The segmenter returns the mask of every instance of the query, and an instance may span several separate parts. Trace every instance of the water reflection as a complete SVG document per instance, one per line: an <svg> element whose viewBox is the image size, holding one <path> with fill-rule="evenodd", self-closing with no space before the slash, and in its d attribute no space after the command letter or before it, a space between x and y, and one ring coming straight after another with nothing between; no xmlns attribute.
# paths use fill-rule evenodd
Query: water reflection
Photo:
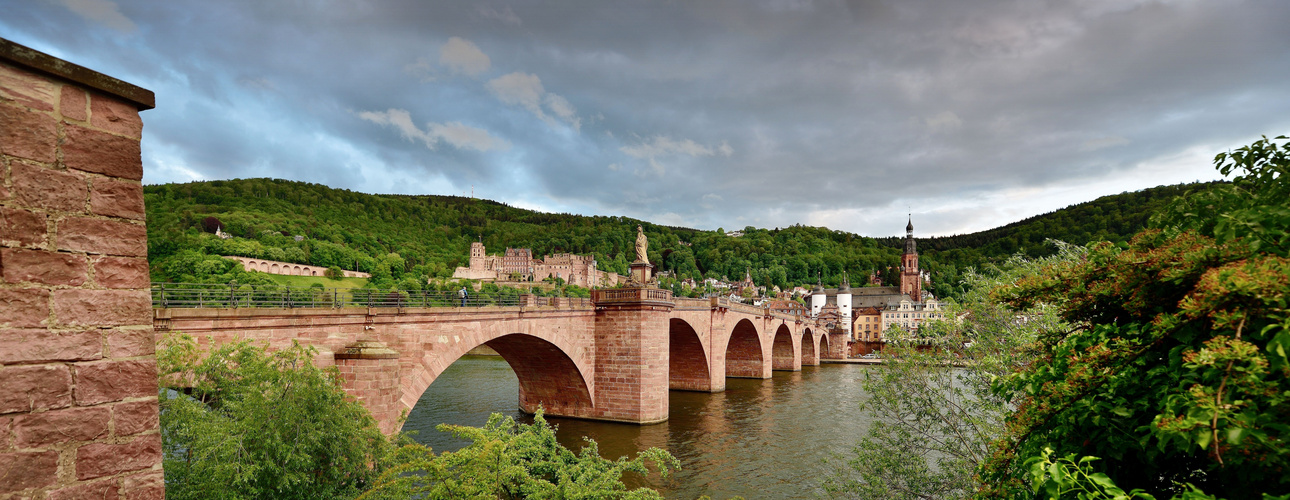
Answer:
<svg viewBox="0 0 1290 500"><path fill-rule="evenodd" d="M604 457L634 456L639 450L651 447L664 448L679 459L683 469L665 482L658 477L629 479L629 483L644 483L659 489L669 498L691 499L705 494L721 500L738 494L747 498L814 498L821 477L830 469L823 461L833 453L846 453L864 431L869 420L856 409L861 392L859 381L868 367L857 365L824 365L819 367L805 366L801 372L774 372L772 379L728 379L725 393L670 392L670 420L658 425L642 426L550 417L548 421L559 426L557 437L563 445L577 451L582 445L582 435L596 440ZM433 429L440 422L481 426L494 411L528 421L517 409L518 383L506 362L497 357L465 356L448 368L428 389L410 415L404 430L420 430L417 439L439 451L459 449L469 443Z"/></svg>

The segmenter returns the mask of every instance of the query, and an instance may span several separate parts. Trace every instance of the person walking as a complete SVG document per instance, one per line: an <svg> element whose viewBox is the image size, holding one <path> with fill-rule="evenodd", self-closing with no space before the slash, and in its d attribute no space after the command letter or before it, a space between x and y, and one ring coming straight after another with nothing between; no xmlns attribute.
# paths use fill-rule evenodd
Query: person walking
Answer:
<svg viewBox="0 0 1290 500"><path fill-rule="evenodd" d="M461 307L465 307L468 294L464 285L458 292L460 300Z"/></svg>

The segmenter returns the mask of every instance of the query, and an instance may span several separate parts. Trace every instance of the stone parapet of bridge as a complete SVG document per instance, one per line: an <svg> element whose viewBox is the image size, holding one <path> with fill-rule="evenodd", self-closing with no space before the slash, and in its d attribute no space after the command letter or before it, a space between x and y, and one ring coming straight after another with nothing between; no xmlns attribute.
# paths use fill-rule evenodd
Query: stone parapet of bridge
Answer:
<svg viewBox="0 0 1290 500"><path fill-rule="evenodd" d="M230 342L242 338L264 341L272 348L283 348L295 341L318 347L317 364L339 368L347 390L371 410L385 432L398 431L400 417L411 410L429 385L459 357L482 345L493 349L508 362L519 380L518 407L532 413L541 405L549 415L648 424L668 418L668 390L715 392L725 390L727 377L769 378L773 370L795 370L845 355L845 339L808 320L718 298L694 299L673 297L668 290L649 288L594 289L591 299L520 296L517 306L455 307L229 308L154 309L157 335L176 330L195 336L201 344Z"/></svg>

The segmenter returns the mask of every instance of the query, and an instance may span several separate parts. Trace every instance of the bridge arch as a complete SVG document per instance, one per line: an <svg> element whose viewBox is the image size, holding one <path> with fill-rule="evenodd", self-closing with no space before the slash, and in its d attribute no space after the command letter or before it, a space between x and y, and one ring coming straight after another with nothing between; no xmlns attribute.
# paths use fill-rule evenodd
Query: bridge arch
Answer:
<svg viewBox="0 0 1290 500"><path fill-rule="evenodd" d="M734 327L727 343L725 357L727 377L744 378L769 378L769 374L765 367L761 337L754 324L749 319L741 319Z"/></svg>
<svg viewBox="0 0 1290 500"><path fill-rule="evenodd" d="M688 322L679 318L671 318L669 322L669 389L710 392L713 388L710 368L711 364L708 358L708 349L703 344L703 340Z"/></svg>
<svg viewBox="0 0 1290 500"><path fill-rule="evenodd" d="M830 351L829 337L828 334L821 334L820 336L818 353L820 353L820 357L824 358L825 354L829 353Z"/></svg>
<svg viewBox="0 0 1290 500"><path fill-rule="evenodd" d="M594 396L593 367L569 354L579 351L558 335L519 333L506 333L482 338L469 341L451 343L449 348L434 352L427 352L411 370L404 370L401 382L401 402L406 409L412 409L426 390L448 366L475 347L484 345L494 350L508 363L519 382L518 405L523 412L534 413L540 405L550 415L579 416L587 414L593 407Z"/></svg>
<svg viewBox="0 0 1290 500"><path fill-rule="evenodd" d="M794 371L800 370L801 364L800 359L797 355L797 351L791 331L786 324L781 323L776 330L772 344L772 369Z"/></svg>
<svg viewBox="0 0 1290 500"><path fill-rule="evenodd" d="M808 328L804 328L800 341L801 349L801 361L802 365L819 365L819 352L816 347L815 339L813 338L812 331Z"/></svg>

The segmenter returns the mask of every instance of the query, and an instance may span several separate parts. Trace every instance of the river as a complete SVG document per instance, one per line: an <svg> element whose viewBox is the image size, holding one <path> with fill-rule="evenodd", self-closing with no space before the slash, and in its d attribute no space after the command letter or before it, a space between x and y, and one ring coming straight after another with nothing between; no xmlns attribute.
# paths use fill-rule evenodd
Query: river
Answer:
<svg viewBox="0 0 1290 500"><path fill-rule="evenodd" d="M634 456L640 450L655 446L667 450L680 460L682 470L664 481L656 477L627 481L632 485L644 483L661 491L667 498L693 499L706 494L717 500L740 495L748 499L817 498L822 478L834 468L824 460L835 454L846 455L865 430L870 419L857 409L865 370L882 369L874 366L828 364L818 367L805 366L800 372L775 372L770 380L727 379L727 390L721 393L670 392L670 416L666 423L644 426L551 417L547 421L558 426L557 436L562 445L576 451L582 446L582 435L595 439L603 457ZM429 387L410 414L404 430L418 430L417 440L439 451L457 450L469 443L434 429L438 423L483 426L491 412L502 413L531 423L517 408L518 383L507 362L496 356L465 356L453 364Z"/></svg>

